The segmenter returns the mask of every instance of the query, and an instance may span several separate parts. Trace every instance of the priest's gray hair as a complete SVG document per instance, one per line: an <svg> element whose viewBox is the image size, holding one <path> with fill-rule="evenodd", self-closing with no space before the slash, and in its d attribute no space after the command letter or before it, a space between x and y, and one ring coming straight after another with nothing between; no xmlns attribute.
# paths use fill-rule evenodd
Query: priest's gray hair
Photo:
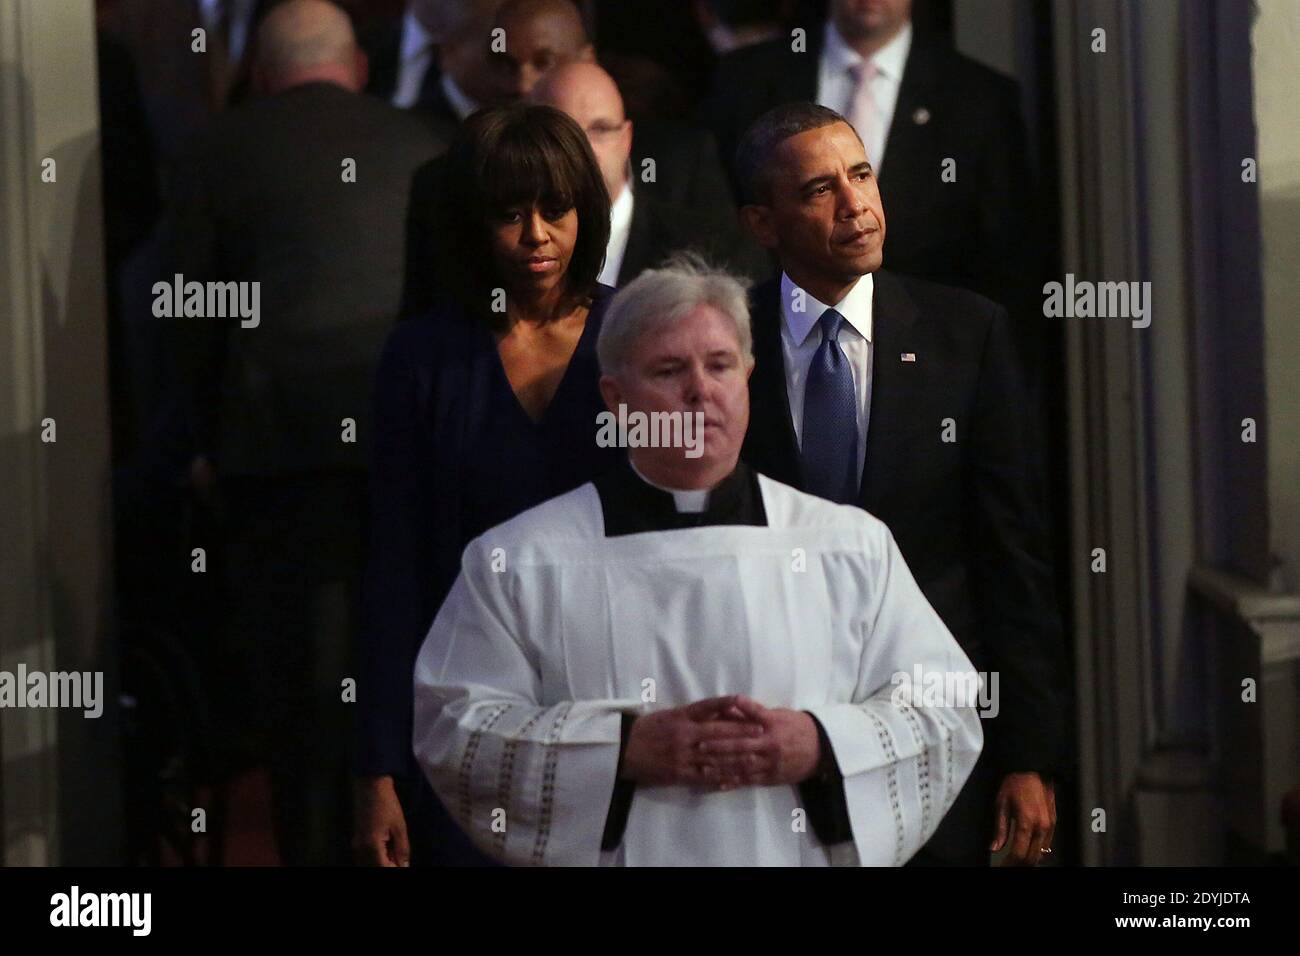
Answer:
<svg viewBox="0 0 1300 956"><path fill-rule="evenodd" d="M711 306L729 318L734 324L742 358L748 366L753 364L752 337L746 292L749 282L711 264L696 253L686 252L674 255L659 268L646 270L616 294L608 307L597 342L597 356L603 374L616 375L625 368L636 344L642 339L673 324L702 304Z"/></svg>

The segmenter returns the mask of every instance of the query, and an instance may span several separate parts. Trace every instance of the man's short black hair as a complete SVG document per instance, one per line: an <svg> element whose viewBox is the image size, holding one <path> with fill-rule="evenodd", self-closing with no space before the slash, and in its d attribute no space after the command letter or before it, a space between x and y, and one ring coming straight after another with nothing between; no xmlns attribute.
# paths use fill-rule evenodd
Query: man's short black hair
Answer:
<svg viewBox="0 0 1300 956"><path fill-rule="evenodd" d="M503 285L495 271L490 243L491 223L506 209L535 204L547 209L576 211L579 226L576 243L565 277L566 306L590 298L603 264L610 228L610 197L584 131L569 116L547 105L519 104L477 111L465 121L444 158L440 185L438 246L439 272L448 290L472 313L492 323L501 317L490 312L491 290Z"/></svg>
<svg viewBox="0 0 1300 956"><path fill-rule="evenodd" d="M769 204L771 197L770 173L774 154L781 142L801 133L848 121L838 112L815 103L801 101L780 105L766 112L751 124L740 140L735 157L735 166L739 179L742 203Z"/></svg>

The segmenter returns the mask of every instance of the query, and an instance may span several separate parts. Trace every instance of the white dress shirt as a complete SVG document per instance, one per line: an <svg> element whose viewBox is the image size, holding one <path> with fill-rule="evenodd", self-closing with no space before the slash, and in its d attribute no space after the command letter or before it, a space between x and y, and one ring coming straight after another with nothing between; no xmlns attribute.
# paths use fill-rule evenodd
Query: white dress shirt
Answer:
<svg viewBox="0 0 1300 956"><path fill-rule="evenodd" d="M392 105L401 108L409 108L417 104L425 75L435 61L435 40L408 8L402 22L398 73L391 101Z"/></svg>
<svg viewBox="0 0 1300 956"><path fill-rule="evenodd" d="M610 233L603 267L598 277L598 282L616 288L627 245L634 211L634 201L632 191L628 184L624 183L622 190L611 206L610 221Z"/></svg>
<svg viewBox="0 0 1300 956"><path fill-rule="evenodd" d="M204 28L209 31L217 29L222 8L228 10L228 58L231 63L238 63L241 59L248 40L253 12L254 0L200 0L200 16Z"/></svg>
<svg viewBox="0 0 1300 956"><path fill-rule="evenodd" d="M782 344L788 399L797 442L802 449L805 388L812 361L822 341L819 321L823 313L833 306L821 302L797 286L784 272L781 281ZM838 341L852 371L857 411L858 458L857 467L860 480L863 465L868 431L872 373L872 346L874 282L872 274L865 274L834 308L847 320L839 332ZM794 311L796 292L802 292L804 311Z"/></svg>
<svg viewBox="0 0 1300 956"><path fill-rule="evenodd" d="M877 69L870 88L878 113L872 129L863 139L868 158L877 171L881 168L902 79L912 41L912 26L910 22L870 59ZM819 62L817 102L848 117L856 86L854 71L864 59L846 43L832 22L828 21Z"/></svg>

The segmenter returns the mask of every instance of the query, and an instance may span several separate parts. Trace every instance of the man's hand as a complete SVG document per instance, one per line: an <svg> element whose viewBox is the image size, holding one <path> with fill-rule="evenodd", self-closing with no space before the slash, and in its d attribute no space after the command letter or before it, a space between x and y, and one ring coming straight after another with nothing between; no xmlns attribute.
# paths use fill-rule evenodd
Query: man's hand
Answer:
<svg viewBox="0 0 1300 956"><path fill-rule="evenodd" d="M637 717L632 725L623 759L622 777L646 785L714 785L725 776L735 775L747 762L746 754L730 755L706 754L701 745L726 740L742 740L764 734L764 726L744 719L724 719L723 714L737 705L739 698L730 696L704 700L682 707L664 710Z"/></svg>
<svg viewBox="0 0 1300 956"><path fill-rule="evenodd" d="M1010 841L1011 849L1003 864L1009 866L1037 866L1047 854L1041 851L1051 847L1056 821L1054 786L1045 783L1036 772L1009 773L1003 780L996 799L997 819L997 833L989 849L996 853Z"/></svg>
<svg viewBox="0 0 1300 956"><path fill-rule="evenodd" d="M763 735L756 737L735 737L702 741L699 750L710 760L728 760L720 768L721 776L717 783L718 789L727 790L742 786L764 786L800 783L813 775L821 758L818 734L813 718L805 712L781 708L767 708L750 698L739 695L723 715L733 720L748 721L763 727Z"/></svg>
<svg viewBox="0 0 1300 956"><path fill-rule="evenodd" d="M357 863L366 866L401 867L409 866L410 850L406 823L391 775L358 779L355 788L355 819L353 849Z"/></svg>

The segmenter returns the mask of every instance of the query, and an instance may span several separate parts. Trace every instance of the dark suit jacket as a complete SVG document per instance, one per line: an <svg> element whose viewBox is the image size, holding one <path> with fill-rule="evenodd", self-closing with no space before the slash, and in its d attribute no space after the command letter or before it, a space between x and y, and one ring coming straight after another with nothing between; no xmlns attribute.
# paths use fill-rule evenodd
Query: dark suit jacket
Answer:
<svg viewBox="0 0 1300 956"><path fill-rule="evenodd" d="M238 319L164 319L174 331L180 360L180 384L196 451L215 454L225 474L274 474L318 468L363 466L369 433L370 386L381 343L399 312L403 259L403 223L413 171L442 148L423 124L384 104L324 82L304 85L221 115L184 165L166 232L171 266L163 276L181 273L186 280L260 282L260 325L243 329ZM341 442L341 419L355 418L359 443ZM356 160L356 182L343 182L343 160Z"/></svg>
<svg viewBox="0 0 1300 956"><path fill-rule="evenodd" d="M1023 410L1003 308L971 293L881 271L874 273L872 400L859 505L888 524L917 583L979 671L999 673L999 715L985 722L985 761L998 776L1019 770L1053 774L1061 764L1064 736L1062 635L1041 517L1028 483ZM754 289L751 304L756 365L750 381L751 417L743 456L758 471L798 488L805 487L786 392L778 280ZM988 808L964 791L934 841L987 839ZM944 420L954 420L956 442L941 441Z"/></svg>
<svg viewBox="0 0 1300 956"><path fill-rule="evenodd" d="M1035 198L1017 83L968 58L917 35L912 42L878 178L886 220L884 268L979 292L1006 306L1017 320L1033 313L1038 275L1032 206ZM702 120L712 130L731 169L741 135L762 113L785 102L815 100L823 29L810 31L807 53L792 53L788 38L736 51L720 59L711 93L702 108ZM941 182L942 161L956 159L956 182Z"/></svg>
<svg viewBox="0 0 1300 956"><path fill-rule="evenodd" d="M717 222L730 224L736 222L736 210L726 170L713 136L707 131L688 125L659 120L643 120L633 123L632 176L639 192L679 205ZM645 159L655 160L656 180L648 183L641 177Z"/></svg>
<svg viewBox="0 0 1300 956"><path fill-rule="evenodd" d="M646 269L659 265L673 252L690 248L702 253L709 261L755 280L763 280L771 274L771 263L763 253L746 240L736 225L726 228L682 205L661 200L652 194L643 193L638 186L628 240L619 272L618 285L624 286Z"/></svg>

